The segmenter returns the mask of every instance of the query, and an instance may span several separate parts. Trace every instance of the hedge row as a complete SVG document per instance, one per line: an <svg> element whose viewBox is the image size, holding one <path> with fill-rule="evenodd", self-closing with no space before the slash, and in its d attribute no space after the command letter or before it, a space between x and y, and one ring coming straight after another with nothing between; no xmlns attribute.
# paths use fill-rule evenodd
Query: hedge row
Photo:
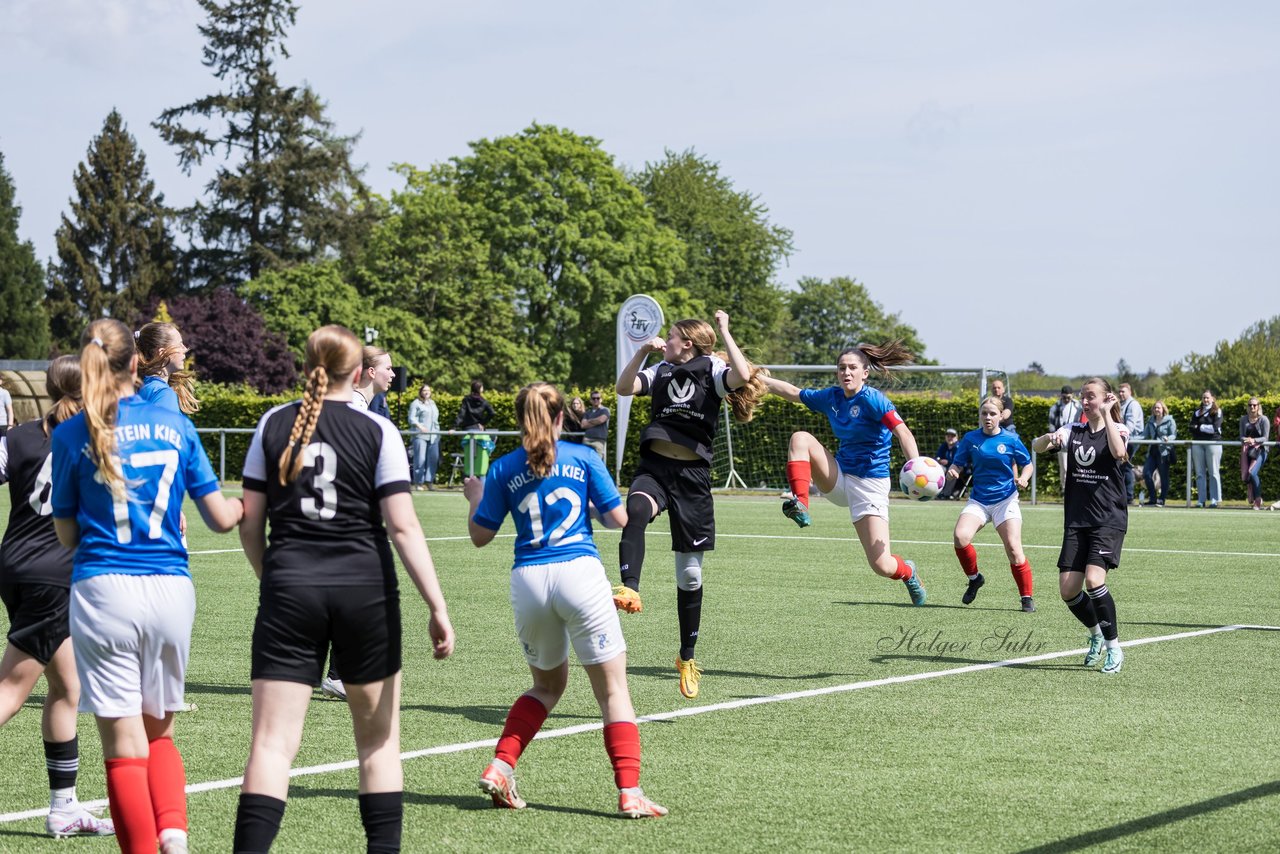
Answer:
<svg viewBox="0 0 1280 854"><path fill-rule="evenodd" d="M831 447L835 446L828 422L801 405L770 397L760 405L751 424L731 424L736 472L748 487L782 488L789 435L796 430L807 430ZM945 397L891 389L889 393L908 425L952 425L962 433L977 426L977 394L957 394ZM194 420L199 428L254 427L264 411L291 398L287 396L269 397L214 387L200 388L202 405ZM1224 412L1224 445L1221 473L1224 499L1245 500L1245 486L1239 477L1238 420L1247 411L1247 397L1218 401ZM1015 397L1014 418L1018 432L1026 442L1048 430L1048 414L1054 399L1034 397ZM648 421L647 399L636 399L631 411L627 448L623 465L624 483L637 464L639 436ZM1061 481L1055 453L1039 457L1038 490L1041 495L1059 496ZM497 414L494 430L515 430L514 395L495 392L486 395ZM1199 406L1199 399L1170 398L1165 401L1178 427L1178 439L1185 439L1192 412ZM227 476L234 480L239 476L250 437L229 435L227 439ZM1185 493L1187 449L1178 448L1171 470L1171 494L1181 498ZM460 407L461 395L435 394L443 429L450 429ZM724 486L729 476L724 425L718 434L713 483ZM1263 494L1273 500L1280 496L1280 460L1271 460L1263 469ZM407 410L411 394L388 396L394 419L402 429L407 429ZM941 427L937 435L915 434L921 453L931 454L942 440ZM203 439L214 465L218 466L218 436L208 434ZM496 456L517 446L513 437L497 437ZM1269 417L1280 403L1280 394L1262 398L1264 412ZM616 415L616 398L611 388L603 391L604 404ZM458 439L445 437L444 454L461 450ZM891 461L895 471L903 463L901 452L895 442ZM610 468L617 433L610 431ZM1146 450L1135 453L1135 465L1142 466ZM1154 400L1140 400L1147 416ZM441 477L447 477L448 456L443 459ZM585 398L587 391L570 391Z"/></svg>

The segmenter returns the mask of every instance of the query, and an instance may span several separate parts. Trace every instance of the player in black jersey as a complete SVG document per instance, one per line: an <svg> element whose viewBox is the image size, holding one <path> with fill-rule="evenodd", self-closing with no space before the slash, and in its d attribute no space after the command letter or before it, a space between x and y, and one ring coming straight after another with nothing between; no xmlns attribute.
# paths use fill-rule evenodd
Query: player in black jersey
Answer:
<svg viewBox="0 0 1280 854"><path fill-rule="evenodd" d="M330 641L345 682L359 760L359 806L370 851L399 851L403 813L403 778L399 752L401 617L391 542L431 613L428 629L437 659L451 655L455 636L410 494L409 471L403 442L392 422L352 406L353 384L361 371L361 344L348 329L328 325L312 333L305 348L308 379L304 399L272 409L259 421L243 471L246 512L240 535L247 555L262 583L252 646L253 733L235 827L234 851L268 851L283 818L291 763L296 755L313 686L319 683Z"/></svg>
<svg viewBox="0 0 1280 854"><path fill-rule="evenodd" d="M1108 571L1118 566L1127 524L1127 501L1123 465L1127 460L1128 433L1121 419L1118 399L1105 379L1095 377L1085 382L1081 390L1081 406L1087 420L1066 425L1032 441L1036 453L1063 448L1067 454L1068 464L1064 487L1064 537L1058 563L1061 595L1074 615L1090 630L1089 648L1083 663L1089 667L1103 659L1103 674L1119 673L1125 658L1119 642L1115 602L1106 583Z"/></svg>
<svg viewBox="0 0 1280 854"><path fill-rule="evenodd" d="M717 333L704 321L693 319L674 323L666 339L656 337L638 351L618 377L617 394L651 396L651 419L641 436L640 464L630 485L626 506L628 517L619 548L622 585L615 589L614 601L618 608L634 614L642 609L638 588L643 563L645 529L665 509L669 514L676 573L678 613L681 641L676 663L682 695L691 699L698 695L701 671L693 655L700 628L703 553L714 549L715 531L710 476L713 440L719 423L722 400L728 397L737 420L749 421L766 388L729 333L729 316L717 310L715 318L727 350L727 363L712 353ZM663 360L647 369L640 370L650 352L663 352Z"/></svg>
<svg viewBox="0 0 1280 854"><path fill-rule="evenodd" d="M80 368L75 355L56 358L47 371L46 386L55 405L45 418L16 426L0 439L0 483L9 482L11 501L9 521L0 548L0 594L9 616L8 644L0 661L0 726L9 721L22 707L42 673L48 684L41 725L50 790L50 809L45 828L54 837L112 834L112 822L94 817L78 803L75 787L78 769L77 709L81 690L69 630L69 590L74 554L59 543L51 516L51 433L55 426L80 411Z"/></svg>

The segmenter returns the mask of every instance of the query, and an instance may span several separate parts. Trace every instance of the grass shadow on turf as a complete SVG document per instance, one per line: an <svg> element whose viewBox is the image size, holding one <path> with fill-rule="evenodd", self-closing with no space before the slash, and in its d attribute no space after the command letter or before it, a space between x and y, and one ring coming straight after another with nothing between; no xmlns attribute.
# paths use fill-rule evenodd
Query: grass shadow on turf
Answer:
<svg viewBox="0 0 1280 854"><path fill-rule="evenodd" d="M982 611L1012 613L1022 613L1018 607L989 607L970 605L958 605L929 602L922 606L916 606L909 602L877 602L855 601L837 601L832 604L850 606L874 606L892 608L915 609L952 609L968 611Z"/></svg>
<svg viewBox="0 0 1280 854"><path fill-rule="evenodd" d="M248 685L234 685L188 682L185 685L185 691L191 693L225 695L236 695L251 696L252 688Z"/></svg>
<svg viewBox="0 0 1280 854"><path fill-rule="evenodd" d="M898 661L916 661L952 664L959 666L978 665L992 665L1000 659L973 659L944 656L910 655L881 655L869 658L870 663L888 664ZM1027 669L1039 671L1056 670L1090 672L1095 669L1078 664L1058 664L1047 662L1025 662L1002 665L1010 669Z"/></svg>
<svg viewBox="0 0 1280 854"><path fill-rule="evenodd" d="M476 795L430 794L407 790L403 794L404 805L448 807L465 812L489 811L495 809L488 796L477 790ZM289 798L330 798L352 801L359 799L356 789L317 788L297 787L295 782L289 792ZM613 819L624 818L615 812L558 805L541 804L529 799L528 808L533 810Z"/></svg>
<svg viewBox="0 0 1280 854"><path fill-rule="evenodd" d="M29 837L48 840L52 838L46 832L5 829L0 829L0 837Z"/></svg>
<svg viewBox="0 0 1280 854"><path fill-rule="evenodd" d="M809 680L839 677L854 677L862 674L855 673L820 672L807 674L762 673L727 670L716 668L710 668L703 671L707 675L713 675L717 677L731 677L766 680ZM628 666L627 671L629 676L653 677L673 681L676 677L675 667L637 666Z"/></svg>
<svg viewBox="0 0 1280 854"><path fill-rule="evenodd" d="M1261 798L1280 795L1280 780L1268 783L1132 820L1024 850L1018 854L1064 854L1107 843L1117 839L1238 805Z"/></svg>
<svg viewBox="0 0 1280 854"><path fill-rule="evenodd" d="M461 716L473 722L501 727L505 722L510 709L510 705L460 706L451 706L424 704L412 704L402 703L400 711L418 711ZM556 712L548 720L599 720L599 715L578 715Z"/></svg>

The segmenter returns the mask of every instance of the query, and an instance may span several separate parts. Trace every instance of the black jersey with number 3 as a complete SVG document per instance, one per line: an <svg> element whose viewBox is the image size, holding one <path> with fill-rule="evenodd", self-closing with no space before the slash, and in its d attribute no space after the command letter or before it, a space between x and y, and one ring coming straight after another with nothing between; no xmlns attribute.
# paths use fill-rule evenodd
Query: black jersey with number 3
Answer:
<svg viewBox="0 0 1280 854"><path fill-rule="evenodd" d="M701 355L679 365L663 361L639 373L640 387L638 394L651 396L651 422L642 432L641 447L655 439L661 439L692 450L708 463L712 461L713 440L720 418L721 403L729 391L725 383L728 365L717 356Z"/></svg>
<svg viewBox="0 0 1280 854"><path fill-rule="evenodd" d="M13 427L3 438L5 450L0 468L10 485L10 514L0 551L0 581L7 583L33 583L69 587L74 554L59 543L52 519L51 496L51 440L44 432L41 421L33 421Z"/></svg>
<svg viewBox="0 0 1280 854"><path fill-rule="evenodd" d="M403 442L391 421L340 401L326 400L310 441L302 450L304 463L299 477L286 486L279 482L279 458L288 442L301 401L278 406L263 416L254 435L244 468L244 488L266 494L269 536L262 583L274 586L362 586L381 582L395 586L394 560L381 515L380 500L390 494L409 491L409 470Z"/></svg>
<svg viewBox="0 0 1280 854"><path fill-rule="evenodd" d="M1108 429L1104 427L1095 433L1090 432L1089 424L1077 422L1069 426L1065 448L1068 461L1068 475L1065 490L1065 506L1064 519L1066 528L1082 528L1103 527L1127 531L1127 498L1121 464L1112 454L1108 442ZM1123 438L1127 439L1127 432L1121 426L1120 431Z"/></svg>

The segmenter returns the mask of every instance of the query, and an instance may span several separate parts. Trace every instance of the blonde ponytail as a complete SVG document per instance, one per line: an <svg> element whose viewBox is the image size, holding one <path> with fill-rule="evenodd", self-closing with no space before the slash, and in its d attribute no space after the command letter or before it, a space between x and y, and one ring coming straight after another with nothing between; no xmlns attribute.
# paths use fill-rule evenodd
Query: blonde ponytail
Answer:
<svg viewBox="0 0 1280 854"><path fill-rule="evenodd" d="M112 319L99 319L89 324L81 338L82 349L80 354L81 394L89 438L89 455L97 468L102 481L117 498L124 498L125 486L116 451L115 430L121 384L133 381L134 375L131 363L135 354L133 338L123 323Z"/></svg>
<svg viewBox="0 0 1280 854"><path fill-rule="evenodd" d="M541 381L524 387L517 394L515 405L517 420L522 431L522 444L527 453L530 469L536 477L541 478L548 476L555 462L556 450L555 421L564 411L564 399L562 393L553 385Z"/></svg>

